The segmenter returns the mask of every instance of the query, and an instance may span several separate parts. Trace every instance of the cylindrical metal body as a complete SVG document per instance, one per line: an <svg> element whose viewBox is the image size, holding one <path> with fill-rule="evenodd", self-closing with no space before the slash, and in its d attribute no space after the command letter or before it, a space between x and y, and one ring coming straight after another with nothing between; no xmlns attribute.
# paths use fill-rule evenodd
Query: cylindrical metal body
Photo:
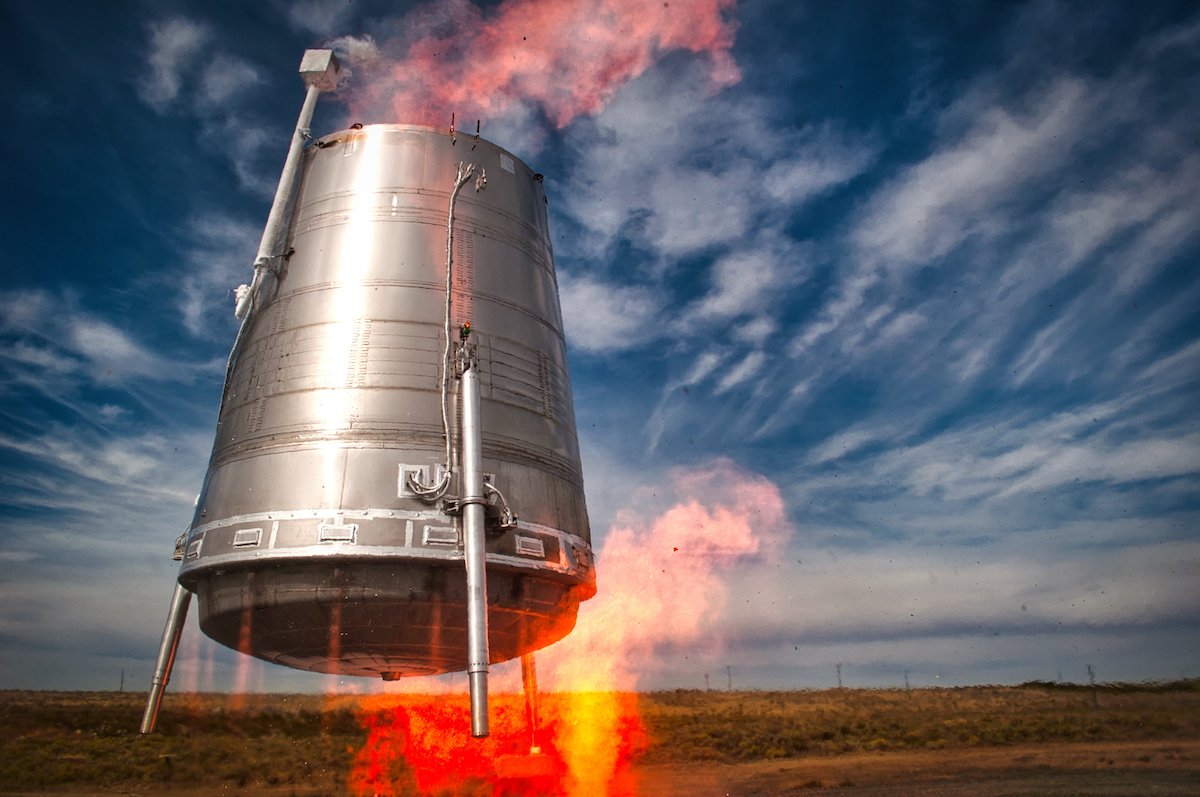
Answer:
<svg viewBox="0 0 1200 797"><path fill-rule="evenodd" d="M409 474L425 485L437 483L445 456L439 384L444 337L447 217L458 161L468 161L487 171L486 189L467 182L457 199L453 238L452 328L470 322L478 352L482 474L505 495L519 519L514 527L498 529L489 508L485 545L490 661L503 661L552 643L572 629L579 602L595 593L595 582L558 298L542 183L520 160L488 142L413 126L379 125L329 135L303 153L299 186L284 248L295 251L263 284L229 374L208 472L188 537L179 581L198 595L201 628L219 642L267 660L312 671L393 677L467 669L467 588L461 503L426 503L410 489ZM449 370L450 433L457 431L462 386ZM447 499L463 499L462 462L455 461Z"/></svg>

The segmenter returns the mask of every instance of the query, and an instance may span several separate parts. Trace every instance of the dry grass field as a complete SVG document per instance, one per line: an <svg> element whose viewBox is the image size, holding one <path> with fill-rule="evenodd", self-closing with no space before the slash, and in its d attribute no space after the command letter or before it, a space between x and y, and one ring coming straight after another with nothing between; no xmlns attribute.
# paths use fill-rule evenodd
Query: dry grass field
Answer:
<svg viewBox="0 0 1200 797"><path fill-rule="evenodd" d="M1094 689L1046 684L942 689L757 692L679 691L639 694L635 702L646 732L626 791L644 795L783 795L833 793L847 795L1051 795L1200 794L1200 680L1158 685L1104 685ZM367 719L361 701L353 696L169 694L155 736L136 733L145 695L133 693L8 692L0 692L0 794L128 795L194 797L210 794L292 797L357 794L351 773L367 739ZM451 795L488 795L499 792L492 783L469 778L437 793ZM390 795L419 794L400 772ZM558 787L542 786L506 794L562 794Z"/></svg>
<svg viewBox="0 0 1200 797"><path fill-rule="evenodd" d="M642 757L643 793L665 797L692 795L805 795L831 793L853 797L924 795L943 797L1057 796L1200 795L1200 681L1187 681L1163 685L1110 685L1091 688L1045 684L1020 687L977 687L948 689L800 691L772 693L682 692L648 695L642 709L654 742Z"/></svg>

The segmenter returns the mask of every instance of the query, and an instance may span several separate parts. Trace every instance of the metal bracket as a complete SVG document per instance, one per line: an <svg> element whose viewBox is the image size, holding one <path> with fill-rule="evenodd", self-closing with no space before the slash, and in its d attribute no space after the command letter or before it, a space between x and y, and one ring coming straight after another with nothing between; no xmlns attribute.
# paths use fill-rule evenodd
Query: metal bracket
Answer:
<svg viewBox="0 0 1200 797"><path fill-rule="evenodd" d="M517 515L513 513L503 493L490 481L485 481L484 488L488 499L487 508L494 514L497 527L500 532L517 527ZM492 502L492 497L499 499L499 506Z"/></svg>
<svg viewBox="0 0 1200 797"><path fill-rule="evenodd" d="M424 499L418 490L414 490L411 482L415 481L418 485L441 484L448 479L447 471L441 462L434 465L417 465L401 463L399 467L397 493L398 497L416 497L429 501L436 500L436 498Z"/></svg>
<svg viewBox="0 0 1200 797"><path fill-rule="evenodd" d="M182 561L184 557L189 529L185 529L177 538L175 541L172 559L176 561Z"/></svg>
<svg viewBox="0 0 1200 797"><path fill-rule="evenodd" d="M477 348L475 344L457 343L454 361L455 361L455 374L456 378L461 378L463 373L469 368L474 367L478 367Z"/></svg>
<svg viewBox="0 0 1200 797"><path fill-rule="evenodd" d="M485 511L486 531L489 535L497 536L517 527L517 517L510 509L502 493L493 485L493 474L484 474L484 484L485 498L467 499L452 497L443 499L441 509L447 516L460 516L466 506L474 504L483 506ZM498 504L494 499L499 498Z"/></svg>
<svg viewBox="0 0 1200 797"><path fill-rule="evenodd" d="M484 506L485 510L491 506L484 498L469 499L467 498L449 498L443 500L442 509L445 514L452 516L456 516L462 513L463 509L467 506L474 504Z"/></svg>

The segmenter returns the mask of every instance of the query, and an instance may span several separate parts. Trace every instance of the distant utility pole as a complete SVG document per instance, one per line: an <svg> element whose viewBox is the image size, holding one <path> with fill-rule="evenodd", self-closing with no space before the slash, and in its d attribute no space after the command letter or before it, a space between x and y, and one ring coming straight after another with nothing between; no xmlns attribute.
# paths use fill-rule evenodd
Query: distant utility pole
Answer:
<svg viewBox="0 0 1200 797"><path fill-rule="evenodd" d="M910 691L909 670L906 669L904 672L904 678L905 688L906 692Z"/></svg>
<svg viewBox="0 0 1200 797"><path fill-rule="evenodd" d="M838 662L836 665L836 673L837 679L838 689L843 689L842 672L842 663Z"/></svg>
<svg viewBox="0 0 1200 797"><path fill-rule="evenodd" d="M727 690L730 691L732 690L732 675L731 666L727 665L726 669L727 671Z"/></svg>
<svg viewBox="0 0 1200 797"><path fill-rule="evenodd" d="M124 668L121 670L120 681L120 686L119 691L122 692L124 691L125 679L126 672Z"/></svg>
<svg viewBox="0 0 1200 797"><path fill-rule="evenodd" d="M704 673L705 690L710 692L710 678L709 673Z"/></svg>
<svg viewBox="0 0 1200 797"><path fill-rule="evenodd" d="M1095 667L1091 664L1087 664L1087 670L1090 684L1092 688L1093 706L1094 708L1098 708L1098 697L1095 682Z"/></svg>

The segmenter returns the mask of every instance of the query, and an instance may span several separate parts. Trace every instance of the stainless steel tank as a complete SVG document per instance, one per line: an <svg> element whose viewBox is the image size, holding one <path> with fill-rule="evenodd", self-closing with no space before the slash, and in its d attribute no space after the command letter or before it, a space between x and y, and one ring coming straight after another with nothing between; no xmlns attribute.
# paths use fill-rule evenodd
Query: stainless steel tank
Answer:
<svg viewBox="0 0 1200 797"><path fill-rule="evenodd" d="M453 244L452 329L470 325L480 379L483 476L490 486L486 543L486 588L491 662L503 661L550 644L572 630L579 602L595 593L595 576L542 178L510 153L476 136L407 125L373 125L326 136L305 149L281 260L262 282L231 362L208 472L183 547L179 583L199 598L201 628L217 642L269 661L305 670L393 678L465 669L468 656L459 450L455 448L445 495L431 503L415 493L414 484L433 484L444 476L446 453L441 391L446 385L450 435L457 427L460 387L454 378L443 379L448 239ZM487 180L469 180L458 193L452 229L448 212L460 161L475 164ZM517 520L505 523L504 498Z"/></svg>

